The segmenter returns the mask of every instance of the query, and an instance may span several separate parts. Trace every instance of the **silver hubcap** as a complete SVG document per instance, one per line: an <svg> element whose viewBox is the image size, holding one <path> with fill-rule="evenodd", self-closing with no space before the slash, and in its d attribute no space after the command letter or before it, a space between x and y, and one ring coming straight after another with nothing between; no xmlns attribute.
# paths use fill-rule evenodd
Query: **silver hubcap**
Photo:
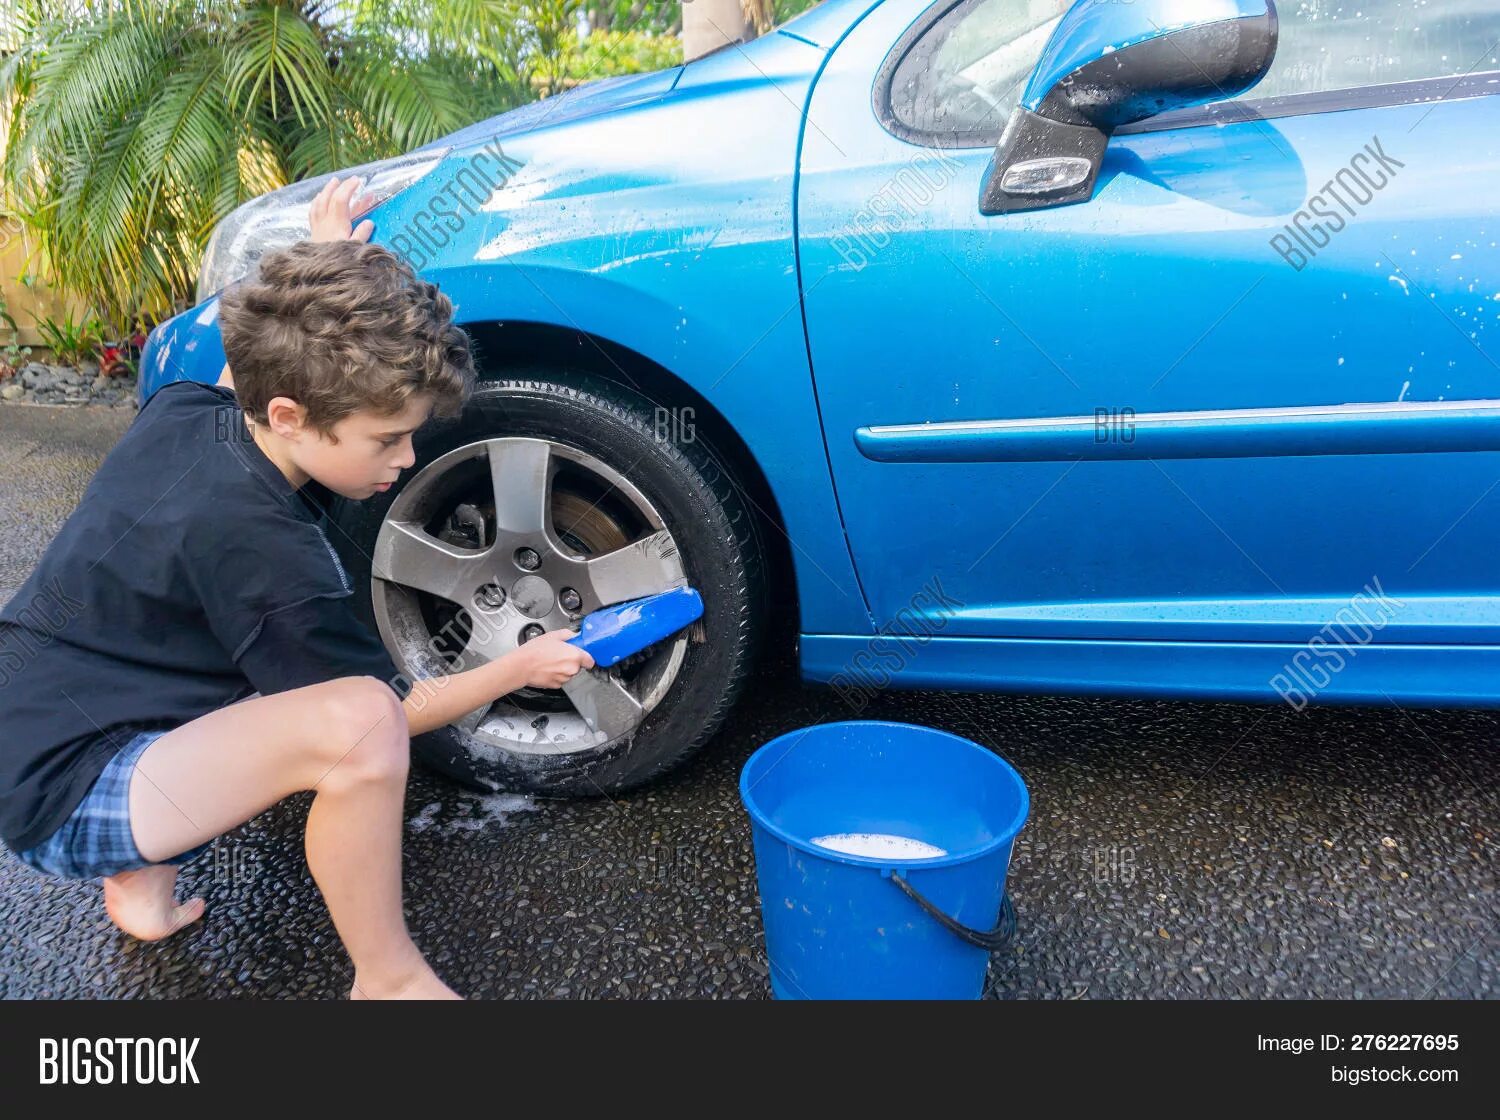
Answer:
<svg viewBox="0 0 1500 1120"><path fill-rule="evenodd" d="M573 627L591 610L687 584L673 537L652 504L622 476L584 452L542 438L504 437L473 443L449 452L420 471L394 500L373 552L373 604L380 633L398 666L414 680L469 670L505 654L541 631ZM456 724L470 735L470 750L482 757L486 748L555 754L590 748L630 735L667 692L682 665L687 639L681 636L609 669L583 672L564 693L526 689L468 714Z"/></svg>

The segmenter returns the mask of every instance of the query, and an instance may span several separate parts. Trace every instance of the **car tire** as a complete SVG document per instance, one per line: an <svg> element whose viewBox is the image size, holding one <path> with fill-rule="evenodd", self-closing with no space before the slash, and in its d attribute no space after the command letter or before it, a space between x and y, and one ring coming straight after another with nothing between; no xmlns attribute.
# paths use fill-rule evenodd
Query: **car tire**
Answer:
<svg viewBox="0 0 1500 1120"><path fill-rule="evenodd" d="M554 370L509 371L505 378L478 382L461 418L427 424L414 439L417 461L392 490L363 501L339 500L332 508L335 544L355 584L355 609L379 633L373 602L372 554L388 510L424 466L466 444L503 437L531 437L586 453L619 473L653 504L672 535L689 585L701 592L704 616L688 633L685 652L668 691L632 733L606 743L555 755L498 747L453 724L412 738L415 758L473 788L571 796L599 795L630 789L663 774L704 745L724 722L757 656L766 598L762 541L752 506L709 442L690 429L666 440L658 430L663 408L635 391L586 373Z"/></svg>

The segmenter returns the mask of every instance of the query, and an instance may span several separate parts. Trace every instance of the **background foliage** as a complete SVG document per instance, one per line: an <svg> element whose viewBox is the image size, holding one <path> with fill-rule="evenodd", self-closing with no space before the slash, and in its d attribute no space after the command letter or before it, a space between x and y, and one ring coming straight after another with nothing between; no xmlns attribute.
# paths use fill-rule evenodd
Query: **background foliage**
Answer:
<svg viewBox="0 0 1500 1120"><path fill-rule="evenodd" d="M301 178L399 154L479 120L586 80L662 68L681 62L678 0L4 0L0 7L0 173L5 185L0 207L21 224L32 251L27 264L56 289L78 295L115 338L191 304L201 252L215 224L244 201ZM814 0L778 0L772 8L779 23Z"/></svg>

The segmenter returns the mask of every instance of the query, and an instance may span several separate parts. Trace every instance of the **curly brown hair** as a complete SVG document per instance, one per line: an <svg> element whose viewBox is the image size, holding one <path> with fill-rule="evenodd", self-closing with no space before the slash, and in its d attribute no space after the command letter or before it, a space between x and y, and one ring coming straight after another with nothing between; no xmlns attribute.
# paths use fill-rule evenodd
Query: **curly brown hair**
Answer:
<svg viewBox="0 0 1500 1120"><path fill-rule="evenodd" d="M368 410L384 416L399 413L415 393L432 394L434 416L449 417L459 414L472 390L475 373L468 333L452 323L453 305L435 284L421 280L407 263L383 246L351 239L325 242L303 241L261 257L256 271L222 293L219 310L222 338L239 405L252 420L265 424L269 401L278 396L290 397L305 408L307 424L329 439L333 425L355 411Z"/></svg>

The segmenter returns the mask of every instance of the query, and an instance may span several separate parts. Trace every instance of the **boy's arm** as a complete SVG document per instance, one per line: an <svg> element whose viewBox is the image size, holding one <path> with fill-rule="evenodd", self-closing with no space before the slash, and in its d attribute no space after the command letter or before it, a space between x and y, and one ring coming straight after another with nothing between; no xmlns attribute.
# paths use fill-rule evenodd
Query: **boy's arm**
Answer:
<svg viewBox="0 0 1500 1120"><path fill-rule="evenodd" d="M402 703L406 714L409 734L418 735L441 727L526 685L545 688L558 688L579 671L594 666L593 658L586 652L567 643L567 639L577 635L577 630L558 630L545 633L489 663L459 673L415 681Z"/></svg>
<svg viewBox="0 0 1500 1120"><path fill-rule="evenodd" d="M344 677L369 676L385 682L402 702L410 734L416 735L439 728L524 686L558 688L594 661L587 652L566 642L577 632L564 629L549 631L478 668L417 680L399 670L380 638L352 610L347 576L337 564L321 535L294 534L277 525L270 531L246 536L236 549L222 548L222 528L209 517L194 520L184 545L184 567L202 605L208 625L247 680L264 696Z"/></svg>

